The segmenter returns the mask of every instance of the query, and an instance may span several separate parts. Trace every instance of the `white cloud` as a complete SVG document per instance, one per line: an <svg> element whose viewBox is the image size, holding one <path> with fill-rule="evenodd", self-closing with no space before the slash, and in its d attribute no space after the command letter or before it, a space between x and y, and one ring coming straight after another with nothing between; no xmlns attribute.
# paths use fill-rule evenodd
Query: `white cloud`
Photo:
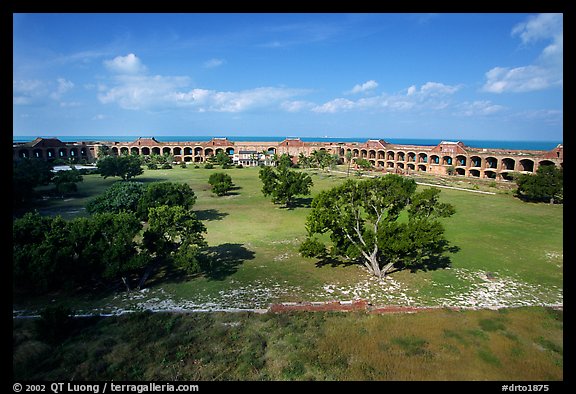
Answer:
<svg viewBox="0 0 576 394"><path fill-rule="evenodd" d="M481 90L487 92L495 93L514 92L526 92L542 90L557 86L562 86L563 82L563 14L540 14L529 18L524 22L517 24L512 30L512 36L519 36L524 45L534 45L541 41L550 42L541 52L539 56L532 64L516 67L495 67L485 73L486 81Z"/></svg>
<svg viewBox="0 0 576 394"><path fill-rule="evenodd" d="M534 16L530 16L527 20L516 25L512 30L512 35L519 35L523 43L526 44L541 40L547 40L552 37L559 35L562 35L563 25L563 14L559 13L546 13Z"/></svg>
<svg viewBox="0 0 576 394"><path fill-rule="evenodd" d="M363 93L368 91L373 90L378 87L378 83L374 80L370 80L362 84L358 84L353 87L349 92L350 94L354 94Z"/></svg>
<svg viewBox="0 0 576 394"><path fill-rule="evenodd" d="M449 95L454 93L460 89L460 85L453 86L435 82L426 82L420 89L420 93L426 96L433 95L431 96Z"/></svg>
<svg viewBox="0 0 576 394"><path fill-rule="evenodd" d="M525 121L527 120L531 122L535 121L553 125L563 125L563 110L537 109L539 110L528 110L522 111L512 114L512 119L516 122L520 120Z"/></svg>
<svg viewBox="0 0 576 394"><path fill-rule="evenodd" d="M104 65L105 65L107 69L115 73L122 74L136 74L141 73L146 71L146 67L142 63L138 57L132 53L125 56L118 56L111 60L104 61Z"/></svg>
<svg viewBox="0 0 576 394"><path fill-rule="evenodd" d="M99 85L99 89L98 99L104 104L115 103L125 109L139 110L140 109L148 109L156 107L164 107L170 104L171 97L177 89L188 86L190 82L189 77L182 77L178 76L174 77L166 76L120 75L115 77L116 86L110 87L103 85Z"/></svg>
<svg viewBox="0 0 576 394"><path fill-rule="evenodd" d="M51 93L50 97L55 100L60 100L64 94L70 90L74 87L74 84L70 81L63 78L58 78L57 81L57 86L56 90Z"/></svg>
<svg viewBox="0 0 576 394"><path fill-rule="evenodd" d="M387 110L391 111L424 110L437 110L444 109L450 105L445 99L460 89L460 85L448 85L436 82L427 82L418 89L414 84L400 93L394 94L385 94L352 100L344 98L337 98L311 108L312 112L323 113L332 113L356 110L367 110L378 111Z"/></svg>
<svg viewBox="0 0 576 394"><path fill-rule="evenodd" d="M309 110L315 107L315 104L307 101L296 100L294 101L285 101L281 103L280 107L284 110L290 112L298 112L306 110Z"/></svg>
<svg viewBox="0 0 576 394"><path fill-rule="evenodd" d="M357 102L342 98L337 98L318 106L313 107L312 110L313 112L322 113L332 113L339 112L356 108L358 106Z"/></svg>
<svg viewBox="0 0 576 394"><path fill-rule="evenodd" d="M38 80L13 80L13 105L28 105L36 103L40 101L45 98L49 91L47 87L45 82Z"/></svg>
<svg viewBox="0 0 576 394"><path fill-rule="evenodd" d="M100 84L98 98L104 104L114 103L125 109L138 110L143 109L190 108L202 112L210 111L217 112L240 112L256 108L261 108L276 105L307 92L301 89L295 89L271 87L262 87L238 91L220 91L197 88L191 89L186 89L190 84L190 78L183 76L168 76L120 75L115 77L116 85L111 87Z"/></svg>
<svg viewBox="0 0 576 394"><path fill-rule="evenodd" d="M545 67L533 65L518 67L514 68L496 67L490 70L486 74L486 82L483 88L484 91L493 93L514 92L527 92L541 90L548 88L552 86L562 84L561 76L557 75L555 71Z"/></svg>
<svg viewBox="0 0 576 394"><path fill-rule="evenodd" d="M207 61L203 64L205 68L215 68L220 66L224 64L225 62L223 59L213 58Z"/></svg>
<svg viewBox="0 0 576 394"><path fill-rule="evenodd" d="M494 114L503 111L505 107L495 104L488 100L479 100L471 102L466 101L456 106L457 110L454 115L465 116L485 116Z"/></svg>
<svg viewBox="0 0 576 394"><path fill-rule="evenodd" d="M176 105L183 106L190 106L202 111L223 112L241 112L257 108L269 107L280 103L284 103L286 100L305 93L305 91L300 89L281 88L273 87L258 87L260 88L249 89L241 91L218 91L202 89L194 89L188 92L175 92L170 96L170 100Z"/></svg>
<svg viewBox="0 0 576 394"><path fill-rule="evenodd" d="M13 105L32 105L47 104L50 100L60 101L67 92L71 90L74 86L72 82L64 78L59 78L55 81L44 81L35 79L25 80L13 80Z"/></svg>

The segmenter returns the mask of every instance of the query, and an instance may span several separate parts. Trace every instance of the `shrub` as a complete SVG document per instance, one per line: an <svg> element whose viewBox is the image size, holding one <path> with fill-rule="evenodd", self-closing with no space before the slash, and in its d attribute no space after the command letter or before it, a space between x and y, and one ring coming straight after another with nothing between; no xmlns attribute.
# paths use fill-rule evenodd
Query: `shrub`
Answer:
<svg viewBox="0 0 576 394"><path fill-rule="evenodd" d="M208 182L212 186L212 190L216 195L221 196L225 195L233 186L233 184L231 176L227 174L219 172L217 172L210 175Z"/></svg>

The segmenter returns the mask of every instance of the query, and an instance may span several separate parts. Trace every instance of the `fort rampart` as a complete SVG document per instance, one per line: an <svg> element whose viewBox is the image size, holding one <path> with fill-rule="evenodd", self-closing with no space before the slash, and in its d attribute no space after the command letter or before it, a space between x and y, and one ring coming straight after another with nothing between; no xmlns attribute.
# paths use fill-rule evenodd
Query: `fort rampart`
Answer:
<svg viewBox="0 0 576 394"><path fill-rule="evenodd" d="M55 138L37 138L30 142L13 144L13 160L32 157L50 161L58 159L66 160L71 159L84 162L94 162L100 150L105 149L114 154L135 154L140 155L171 154L176 162L203 163L209 157L217 154L221 151L232 157L235 162L265 156L288 154L296 161L301 153L308 157L313 151L322 150L335 155L344 163L347 157L367 159L378 170L399 173L409 173L418 172L442 175L449 173L466 177L489 178L500 180L510 179L510 173L533 173L542 165L553 165L563 168L563 146L559 145L550 151L473 148L466 146L463 142L443 141L435 146L391 144L381 139L362 142L306 142L299 139L286 139L280 142L255 142L233 141L226 138L214 138L209 141L190 141L164 142L151 138L138 138L131 142L107 141L88 141L64 142ZM255 165L259 160L248 160Z"/></svg>

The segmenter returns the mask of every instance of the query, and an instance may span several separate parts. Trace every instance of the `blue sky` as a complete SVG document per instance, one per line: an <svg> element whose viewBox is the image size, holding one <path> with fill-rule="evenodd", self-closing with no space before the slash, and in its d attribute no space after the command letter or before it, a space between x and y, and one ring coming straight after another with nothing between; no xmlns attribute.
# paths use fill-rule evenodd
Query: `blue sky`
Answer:
<svg viewBox="0 0 576 394"><path fill-rule="evenodd" d="M211 14L206 13L160 14L45 14L13 14L13 136L115 135L154 136L185 135L402 138L429 138L469 140L563 140L563 14L466 13L456 14L265 13Z"/></svg>

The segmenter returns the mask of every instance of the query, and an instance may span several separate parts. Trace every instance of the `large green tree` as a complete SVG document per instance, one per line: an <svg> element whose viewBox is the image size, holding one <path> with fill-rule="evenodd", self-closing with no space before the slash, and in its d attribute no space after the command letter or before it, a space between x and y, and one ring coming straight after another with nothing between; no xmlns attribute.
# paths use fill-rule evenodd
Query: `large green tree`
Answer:
<svg viewBox="0 0 576 394"><path fill-rule="evenodd" d="M14 285L21 289L25 289L34 293L39 293L63 286L68 279L69 265L72 256L74 256L73 248L69 241L69 231L66 221L59 216L55 217L44 217L36 211L27 213L22 217L14 220L13 224L12 239L13 252L12 257Z"/></svg>
<svg viewBox="0 0 576 394"><path fill-rule="evenodd" d="M563 170L553 165L545 165L539 167L535 174L521 174L515 179L518 187L516 191L517 196L528 201L546 201L551 203L563 201Z"/></svg>
<svg viewBox="0 0 576 394"><path fill-rule="evenodd" d="M181 206L188 210L196 203L196 196L194 192L188 184L179 182L155 182L148 185L141 198L138 204L138 213L140 217L146 220L148 216L149 209L164 205L171 206Z"/></svg>
<svg viewBox="0 0 576 394"><path fill-rule="evenodd" d="M140 199L142 198L146 190L146 186L142 182L126 181L127 182L119 181L114 183L102 193L98 195L87 203L86 209L90 214L110 212L117 213L122 211L133 212L137 212Z"/></svg>
<svg viewBox="0 0 576 394"><path fill-rule="evenodd" d="M279 166L278 168L268 167L263 167L260 169L259 176L263 184L262 191L265 196L271 196L272 200L275 204L285 204L288 208L292 205L296 196L301 195L309 195L313 182L311 178L308 174L289 169L287 166Z"/></svg>
<svg viewBox="0 0 576 394"><path fill-rule="evenodd" d="M137 272L149 262L148 255L139 253L134 239L143 226L133 213L103 213L67 221L58 216L54 217L42 216L35 211L13 221L13 265L14 283L20 288L39 293L47 291L81 285L94 281L120 279L128 286L128 274Z"/></svg>
<svg viewBox="0 0 576 394"><path fill-rule="evenodd" d="M105 178L110 177L119 176L124 180L128 180L142 174L143 172L141 158L136 155L110 155L108 156L104 156L98 160L97 165L98 170L101 176Z"/></svg>
<svg viewBox="0 0 576 394"><path fill-rule="evenodd" d="M451 205L439 202L439 190L434 188L416 193L416 183L411 179L391 174L386 176L359 181L347 180L341 185L322 192L313 199L311 212L305 221L309 237L301 244L300 251L303 256L323 258L329 255L364 265L368 271L381 278L392 271L408 268L413 270L430 268L438 264L449 245L444 236L444 230L438 218L451 216L455 211ZM332 244L330 250L314 235L328 233ZM402 220L401 216L402 212L407 212Z"/></svg>
<svg viewBox="0 0 576 394"><path fill-rule="evenodd" d="M74 277L85 283L91 279L87 274L106 280L115 280L120 279L129 291L131 286L129 278L131 274L139 274L151 261L148 254L139 252L135 239L142 228L142 224L133 212L121 212L119 213L98 213L86 218L80 218L73 220L69 223L69 241L74 250L73 264L76 269Z"/></svg>
<svg viewBox="0 0 576 394"><path fill-rule="evenodd" d="M148 227L143 236L143 244L146 248L156 259L158 263L166 263L173 264L178 268L182 269L189 273L199 272L201 268L202 253L207 245L202 234L207 231L202 222L198 220L193 212L181 206L169 206L164 205L150 209Z"/></svg>
<svg viewBox="0 0 576 394"><path fill-rule="evenodd" d="M56 187L56 191L58 194L63 195L77 191L77 183L83 181L83 177L80 172L75 168L73 167L69 170L63 170L59 171L54 175L52 180Z"/></svg>

